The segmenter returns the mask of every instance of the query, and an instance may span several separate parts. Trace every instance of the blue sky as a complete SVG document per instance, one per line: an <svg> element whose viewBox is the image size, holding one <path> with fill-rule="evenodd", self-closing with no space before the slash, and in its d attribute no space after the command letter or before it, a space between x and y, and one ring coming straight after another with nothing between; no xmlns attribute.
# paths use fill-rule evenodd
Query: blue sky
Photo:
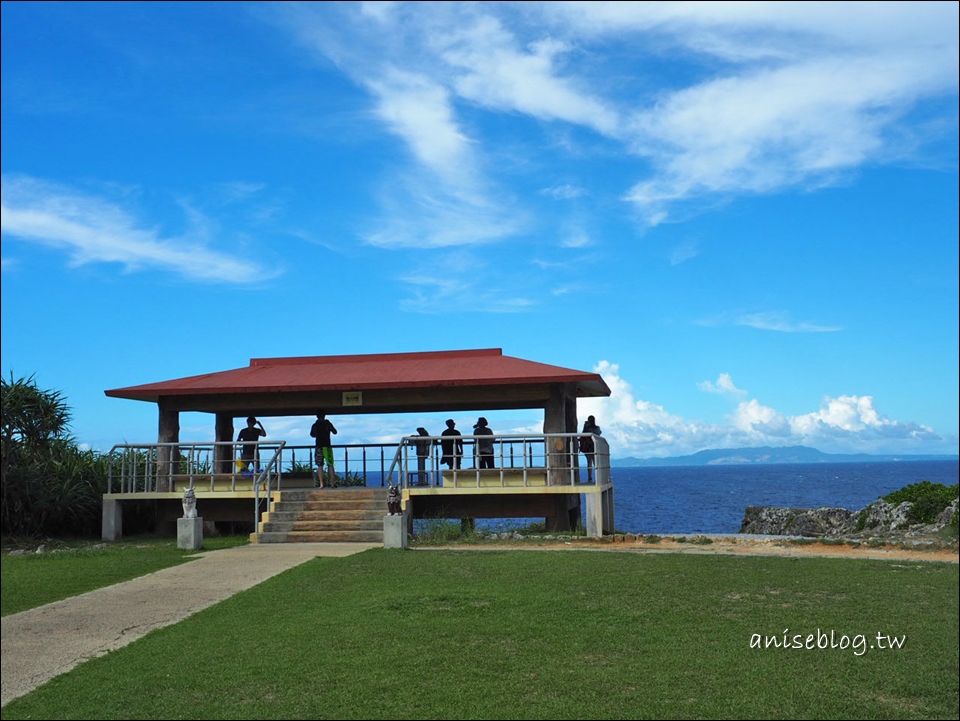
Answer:
<svg viewBox="0 0 960 721"><path fill-rule="evenodd" d="M2 3L2 371L63 391L74 409L74 437L95 448L156 439L156 406L104 397L103 390L244 366L251 357L369 353L499 347L505 354L604 374L613 396L580 403L580 417L594 413L616 456L661 457L718 447L805 444L830 452L958 453L958 3L305 3ZM423 424L439 433L439 417L335 417L343 443L395 438ZM263 419L271 437L306 442L311 418ZM541 412L488 414L496 432L539 427ZM181 421L184 439L212 439L213 418L188 413Z"/></svg>

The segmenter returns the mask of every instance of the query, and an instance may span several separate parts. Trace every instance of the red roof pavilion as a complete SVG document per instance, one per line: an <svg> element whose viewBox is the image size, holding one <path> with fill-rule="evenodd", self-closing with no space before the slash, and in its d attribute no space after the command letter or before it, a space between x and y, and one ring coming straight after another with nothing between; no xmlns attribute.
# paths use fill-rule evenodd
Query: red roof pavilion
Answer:
<svg viewBox="0 0 960 721"><path fill-rule="evenodd" d="M559 395L568 398L610 396L610 391L600 375L506 356L498 349L467 350L364 355L252 358L248 367L104 391L107 396L153 402L170 411L203 411L237 416L256 415L291 415L323 411L330 414L495 409L545 407Z"/></svg>

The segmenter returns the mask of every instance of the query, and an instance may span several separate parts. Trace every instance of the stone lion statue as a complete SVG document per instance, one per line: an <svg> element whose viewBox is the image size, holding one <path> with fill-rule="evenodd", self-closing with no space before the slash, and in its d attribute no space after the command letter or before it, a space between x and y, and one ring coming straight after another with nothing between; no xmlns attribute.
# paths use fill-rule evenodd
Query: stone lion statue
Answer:
<svg viewBox="0 0 960 721"><path fill-rule="evenodd" d="M389 515L399 515L402 513L401 508L401 493L398 485L390 484L388 487L388 511Z"/></svg>
<svg viewBox="0 0 960 721"><path fill-rule="evenodd" d="M196 510L197 501L195 493L193 488L189 488L185 490L182 502L183 508L183 517L188 519L197 518L197 508Z"/></svg>

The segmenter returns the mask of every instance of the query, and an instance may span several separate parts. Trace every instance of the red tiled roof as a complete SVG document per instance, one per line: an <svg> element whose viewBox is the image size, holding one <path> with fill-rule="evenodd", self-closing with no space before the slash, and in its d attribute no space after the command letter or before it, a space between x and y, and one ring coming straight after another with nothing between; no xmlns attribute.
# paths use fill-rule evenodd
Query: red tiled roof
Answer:
<svg viewBox="0 0 960 721"><path fill-rule="evenodd" d="M104 391L107 396L156 402L161 396L174 396L342 390L363 390L448 386L496 386L520 384L576 383L578 396L609 396L610 391L600 375L502 355L502 349L471 350L362 355L274 358L254 358L247 367L172 380Z"/></svg>

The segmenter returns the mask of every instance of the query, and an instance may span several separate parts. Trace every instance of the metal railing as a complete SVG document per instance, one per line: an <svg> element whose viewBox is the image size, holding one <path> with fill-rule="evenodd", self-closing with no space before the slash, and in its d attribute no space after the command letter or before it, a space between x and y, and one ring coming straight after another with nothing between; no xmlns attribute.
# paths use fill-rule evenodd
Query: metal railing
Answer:
<svg viewBox="0 0 960 721"><path fill-rule="evenodd" d="M178 492L178 485L182 485L182 490L199 488L198 483L209 484L209 491L216 492L218 483L229 483L229 490L236 493L238 481L249 479L254 495L254 524L259 523L261 508L260 488L265 491L266 511L270 510L274 482L278 485L283 471L280 462L286 441L246 442L207 442L203 443L173 442L149 444L118 444L111 449L106 492L114 493L115 471L119 471L118 492L124 494ZM263 464L264 451L271 452L269 459ZM236 458L239 449L241 458Z"/></svg>
<svg viewBox="0 0 960 721"><path fill-rule="evenodd" d="M467 435L454 437L453 453L443 456L441 442L452 440L449 436L406 436L397 444L347 444L334 446L334 465L339 481L345 485L384 485L395 482L405 488L419 486L452 488L597 484L607 483L610 478L609 446L604 438L590 434L563 434ZM269 512L274 490L283 490L285 477L315 484L317 475L315 446L291 446L282 441L177 442L115 445L110 452L107 494L176 493L189 488L213 492L220 491L252 491L255 504L255 523L259 523L262 501ZM592 439L594 451L588 455L580 445L588 437ZM250 459L249 446L256 447Z"/></svg>
<svg viewBox="0 0 960 721"><path fill-rule="evenodd" d="M521 485L525 487L549 485L605 484L610 480L609 446L604 438L592 434L572 433L545 434L465 435L453 438L463 442L463 453L442 454L440 443L452 441L450 436L406 436L401 441L386 476L386 482L399 484L403 488L422 486L462 488ZM588 453L580 446L588 438L592 441L593 451Z"/></svg>
<svg viewBox="0 0 960 721"><path fill-rule="evenodd" d="M236 491L238 481L258 479L262 474L281 474L282 469L279 464L280 455L286 445L285 441L262 441L248 443L226 442L175 442L144 444L117 444L110 450L106 493L141 493L174 492L177 482L186 482L186 487L197 488L199 483L209 483L209 491L224 490ZM256 446L253 458L237 457L237 451L245 446ZM264 451L273 452L266 466L261 462ZM223 483L229 484L229 488L222 488Z"/></svg>
<svg viewBox="0 0 960 721"><path fill-rule="evenodd" d="M462 452L454 455L452 465L444 462L440 442L450 440L449 436L406 436L399 443L377 444L346 444L333 446L335 467L339 482L348 485L386 485L389 481L412 485L423 481L428 485L442 485L444 465L455 479L455 486L491 476L491 469L480 469L484 458L502 482L507 471L541 474L550 468L552 485L609 481L609 448L604 438L592 435L595 451L588 456L580 447L584 434L508 434L504 435L453 437L462 443ZM244 484L267 472L273 490L282 490L284 477L316 480L317 466L314 445L289 445L284 441L228 442L186 442L119 444L111 448L107 493L133 494L148 492L172 492L177 482L192 488L214 491L236 491L238 482ZM254 461L270 456L268 463L255 462L253 468L242 458L244 446L256 446ZM418 443L426 444L427 456L417 456ZM488 445L486 454L481 454L481 444Z"/></svg>
<svg viewBox="0 0 960 721"><path fill-rule="evenodd" d="M199 488L201 484L210 484L208 490L236 490L237 481L254 477L262 464L250 469L242 457L244 446L256 446L255 460L273 452L280 452L273 468L278 486L282 487L283 476L316 479L317 469L314 445L291 445L283 441L234 442L186 442L119 444L111 448L107 493L135 493L172 491L175 481L186 482L189 487ZM398 443L384 444L346 444L334 446L335 469L339 482L349 485L382 485L390 461L395 454Z"/></svg>

